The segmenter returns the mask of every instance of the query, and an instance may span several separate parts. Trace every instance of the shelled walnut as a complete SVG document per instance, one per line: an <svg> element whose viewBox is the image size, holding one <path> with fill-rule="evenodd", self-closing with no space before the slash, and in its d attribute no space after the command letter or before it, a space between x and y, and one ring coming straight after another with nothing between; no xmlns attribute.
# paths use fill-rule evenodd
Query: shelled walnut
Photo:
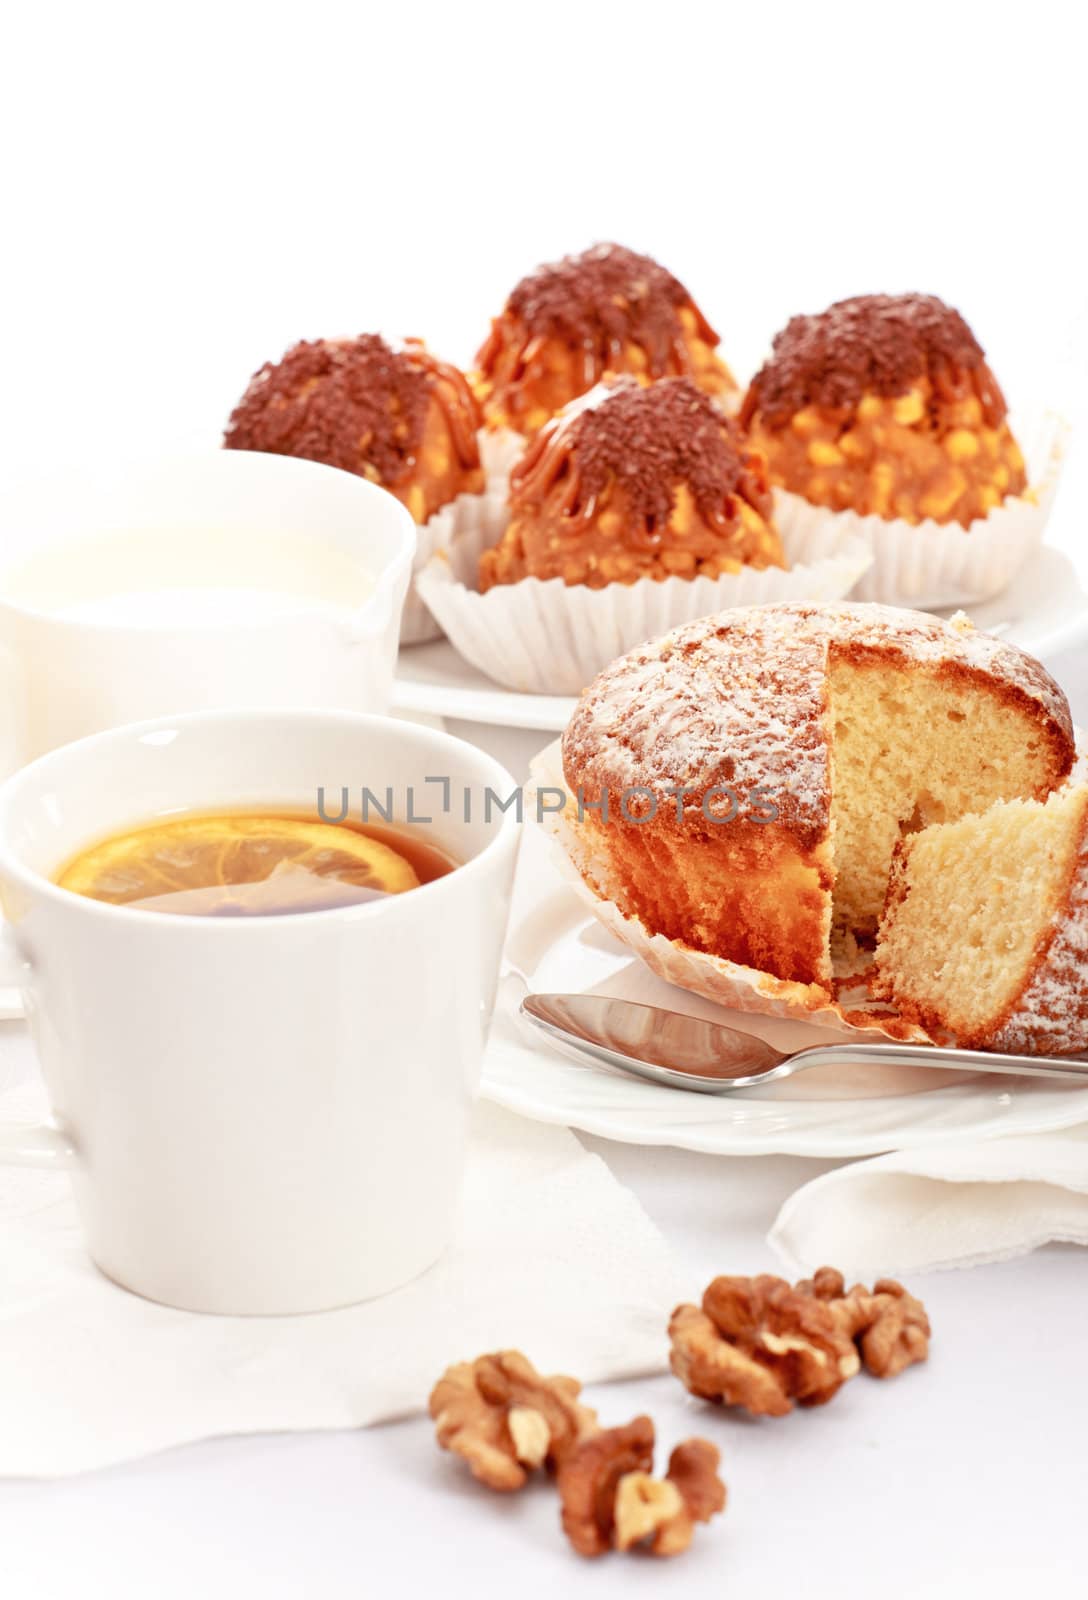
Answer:
<svg viewBox="0 0 1088 1600"><path fill-rule="evenodd" d="M672 1368L692 1393L761 1415L785 1415L796 1402L805 1405L825 1404L859 1368L858 1352L824 1302L792 1289L785 1281L767 1274L752 1278L722 1276L713 1280L703 1295L702 1306L682 1305L675 1310L669 1326Z"/></svg>
<svg viewBox="0 0 1088 1600"><path fill-rule="evenodd" d="M830 1268L820 1268L813 1279L798 1283L797 1290L811 1294L827 1303L843 1331L855 1342L867 1371L878 1378L894 1377L913 1364L927 1359L931 1329L924 1305L895 1280L878 1279L870 1292L860 1283L847 1292L842 1274Z"/></svg>
<svg viewBox="0 0 1088 1600"><path fill-rule="evenodd" d="M701 1307L685 1303L675 1310L669 1324L672 1369L693 1394L762 1415L785 1415L796 1403L807 1407L827 1403L863 1363L876 1376L893 1376L927 1356L930 1328L923 1305L892 1280L879 1280L871 1292L858 1284L847 1293L841 1273L824 1267L811 1279L792 1285L772 1275L716 1278L705 1291Z"/></svg>
<svg viewBox="0 0 1088 1600"><path fill-rule="evenodd" d="M542 1466L557 1466L575 1443L598 1431L596 1413L576 1400L582 1387L573 1377L542 1377L520 1351L502 1351L449 1367L430 1394L429 1405L440 1446L462 1456L480 1481L499 1492L521 1489L531 1471Z"/></svg>
<svg viewBox="0 0 1088 1600"><path fill-rule="evenodd" d="M651 1418L641 1415L625 1426L604 1430L581 1441L564 1456L558 1471L558 1487L562 1504L562 1526L573 1547L583 1556L596 1557L611 1549L626 1550L645 1545L653 1555L667 1556L683 1552L692 1542L695 1522L707 1521L725 1507L726 1489L718 1475L719 1451L705 1439L690 1439L674 1448L664 1478L653 1478L654 1428Z"/></svg>

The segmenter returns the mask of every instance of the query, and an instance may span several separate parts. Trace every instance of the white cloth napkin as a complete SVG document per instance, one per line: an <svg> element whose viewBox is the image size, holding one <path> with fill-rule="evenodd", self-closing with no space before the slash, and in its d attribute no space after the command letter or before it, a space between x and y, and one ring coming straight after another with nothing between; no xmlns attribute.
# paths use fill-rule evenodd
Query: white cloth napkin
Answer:
<svg viewBox="0 0 1088 1600"><path fill-rule="evenodd" d="M482 1104L475 1121L461 1221L454 1245L439 1266L392 1296L339 1311L291 1318L221 1318L174 1311L140 1299L105 1280L85 1256L66 1177L56 1174L0 1167L0 1475L54 1476L103 1466L204 1437L236 1433L364 1426L421 1410L433 1383L449 1363L500 1347L521 1347L543 1371L568 1372L588 1382L655 1371L666 1365L668 1313L683 1294L665 1242L632 1195L566 1130L530 1122ZM0 1120L35 1120L46 1113L40 1088L23 1085L0 1097Z"/></svg>
<svg viewBox="0 0 1088 1600"><path fill-rule="evenodd" d="M807 1273L828 1261L850 1276L893 1275L947 1267L975 1265L1019 1256L1053 1240L1088 1245L1088 1125L1056 1132L894 1153L840 1167L806 1184L785 1202L769 1234L769 1241L793 1272Z"/></svg>

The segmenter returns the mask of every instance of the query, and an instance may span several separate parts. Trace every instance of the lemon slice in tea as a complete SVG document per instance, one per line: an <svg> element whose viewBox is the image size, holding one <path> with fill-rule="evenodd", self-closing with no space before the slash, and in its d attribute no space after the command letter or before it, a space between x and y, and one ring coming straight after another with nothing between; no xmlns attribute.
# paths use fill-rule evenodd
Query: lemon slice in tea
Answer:
<svg viewBox="0 0 1088 1600"><path fill-rule="evenodd" d="M195 892L263 884L275 876L277 882L308 883L317 891L343 886L337 895L311 895L312 904L256 904L251 909L321 909L323 904L350 904L352 889L360 900L375 894L397 894L420 885L413 866L386 843L346 826L281 816L229 815L176 817L112 837L78 855L56 878L61 888L102 901L118 904L154 902L154 909L172 910L171 899L177 897L176 909L216 912L247 909L243 899L192 900Z"/></svg>

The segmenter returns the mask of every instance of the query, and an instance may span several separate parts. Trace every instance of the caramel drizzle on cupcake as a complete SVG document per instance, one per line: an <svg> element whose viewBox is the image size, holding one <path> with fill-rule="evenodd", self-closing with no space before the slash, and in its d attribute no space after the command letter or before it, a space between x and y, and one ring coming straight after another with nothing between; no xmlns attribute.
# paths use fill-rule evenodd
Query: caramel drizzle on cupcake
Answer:
<svg viewBox="0 0 1088 1600"><path fill-rule="evenodd" d="M1008 413L1004 397L971 330L960 314L933 295L863 295L837 302L820 314L795 316L774 339L771 356L752 381L740 410L740 423L747 428L758 413L770 427L781 426L808 404L832 410L852 410L865 393L888 397L904 394L919 378L929 377L937 401L953 402L971 390L977 395L986 425L996 428Z"/></svg>
<svg viewBox="0 0 1088 1600"><path fill-rule="evenodd" d="M578 347L584 352L586 388L592 386L609 370L623 370L625 345L633 343L646 353L650 377L674 373L689 375L695 370L678 312L682 306L692 311L697 335L711 349L720 343L717 335L680 281L654 260L614 243L600 243L582 253L540 266L518 283L476 357L476 366L485 378L491 375L501 354L508 348L511 323L518 325L522 335L520 361L528 366L550 340Z"/></svg>
<svg viewBox="0 0 1088 1600"><path fill-rule="evenodd" d="M431 398L442 409L461 468L469 470L479 467L477 436L480 419L476 401L462 372L435 357L420 340L410 339L395 349L378 335L366 334L352 339L301 341L278 362L265 364L255 373L226 427L225 447L296 456L374 478L386 485L397 485L412 473Z"/></svg>
<svg viewBox="0 0 1088 1600"><path fill-rule="evenodd" d="M647 387L626 376L574 404L540 430L513 471L510 482L510 506L519 513L542 508L547 500L549 513L574 523L591 523L612 485L625 494L630 515L626 538L633 546L654 547L668 522L679 482L687 484L700 515L715 532L730 533L737 523L736 498L747 502L768 522L772 515L772 501L761 456L747 450L739 431L687 377L664 378Z"/></svg>

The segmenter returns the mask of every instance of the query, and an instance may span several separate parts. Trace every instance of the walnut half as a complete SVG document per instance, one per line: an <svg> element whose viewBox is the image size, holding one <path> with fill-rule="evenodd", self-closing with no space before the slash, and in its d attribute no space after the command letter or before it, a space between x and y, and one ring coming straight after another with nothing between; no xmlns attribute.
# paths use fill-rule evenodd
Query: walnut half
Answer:
<svg viewBox="0 0 1088 1600"><path fill-rule="evenodd" d="M649 1418L641 1415L625 1426L602 1431L572 1447L560 1464L557 1478L562 1507L562 1526L577 1552L591 1558L612 1549L625 1550L644 1545L656 1556L679 1554L691 1544L696 1521L707 1521L725 1506L726 1489L718 1475L719 1453L713 1445L702 1439L689 1440L674 1449L664 1479L653 1478L654 1426Z"/></svg>
<svg viewBox="0 0 1088 1600"><path fill-rule="evenodd" d="M504 1350L451 1366L431 1391L429 1406L440 1446L462 1456L480 1481L499 1492L521 1489L532 1469L545 1465L556 1466L575 1443L598 1430L596 1412L576 1401L582 1387L575 1379L562 1376L542 1377L521 1352Z"/></svg>

